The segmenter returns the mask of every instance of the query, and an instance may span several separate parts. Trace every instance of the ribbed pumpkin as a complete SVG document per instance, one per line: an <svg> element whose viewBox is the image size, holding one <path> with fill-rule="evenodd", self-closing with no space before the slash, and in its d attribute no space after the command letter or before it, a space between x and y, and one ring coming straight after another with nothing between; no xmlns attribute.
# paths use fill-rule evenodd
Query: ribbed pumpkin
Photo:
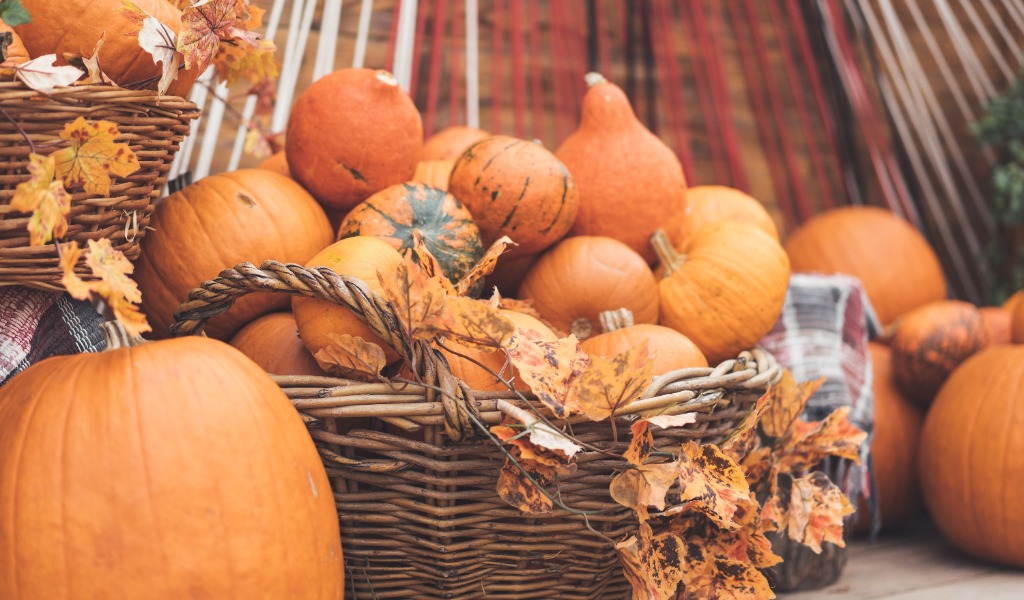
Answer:
<svg viewBox="0 0 1024 600"><path fill-rule="evenodd" d="M776 240L759 228L748 223L724 222L704 227L674 250L663 231L655 233L655 245L661 258L664 278L659 282L660 310L660 323L684 334L698 346L711 364L716 364L750 348L770 331L780 316L788 287L790 267L786 254Z"/></svg>
<svg viewBox="0 0 1024 600"><path fill-rule="evenodd" d="M286 131L285 150L290 172L319 202L329 209L348 211L377 191L412 178L422 143L422 124L420 115L408 94L400 88L392 75L386 71L351 68L333 72L314 82L297 98L292 108Z"/></svg>
<svg viewBox="0 0 1024 600"><path fill-rule="evenodd" d="M652 324L633 324L632 315L626 310L603 312L601 318L603 333L590 337L581 342L581 347L587 354L609 358L633 348L646 340L652 359L653 374L659 375L680 369L698 367L708 367L708 362L697 346L687 337L671 328Z"/></svg>
<svg viewBox="0 0 1024 600"><path fill-rule="evenodd" d="M464 126L451 126L435 133L428 138L424 143L419 156L419 161L455 161L469 146L491 135L488 132L480 129Z"/></svg>
<svg viewBox="0 0 1024 600"><path fill-rule="evenodd" d="M235 349L217 340L194 337L154 342L135 347L51 358L33 365L0 389L0 526L0 598L24 600L138 598L283 598L335 600L344 594L344 576L338 519L332 490L319 455L301 419L285 395L260 368Z"/></svg>
<svg viewBox="0 0 1024 600"><path fill-rule="evenodd" d="M338 239L363 235L380 237L402 253L410 251L414 245L413 232L418 231L423 235L425 246L438 261L444 273L453 281L457 281L473 267L483 254L479 230L470 213L453 195L437 188L422 184L409 182L391 186L375 194L353 209L340 224Z"/></svg>
<svg viewBox="0 0 1024 600"><path fill-rule="evenodd" d="M394 362L399 356L396 351L374 334L368 325L357 317L350 309L324 300L295 297L292 301L292 311L296 321L301 339L311 353L315 354L330 343L329 334L349 334L379 345L383 350L388 363ZM401 263L402 257L390 244L376 237L359 236L340 240L329 246L308 260L305 267L326 267L338 274L360 279L373 291L380 292L381 288L378 277L378 271L391 271Z"/></svg>
<svg viewBox="0 0 1024 600"><path fill-rule="evenodd" d="M882 325L891 324L899 315L926 303L944 299L947 293L946 282L937 256L924 238L912 225L885 209L865 206L850 206L827 211L806 222L786 240L785 246L794 272L845 273L860 279Z"/></svg>
<svg viewBox="0 0 1024 600"><path fill-rule="evenodd" d="M872 492L877 500L882 529L892 529L908 523L922 510L922 503L917 473L918 446L924 419L924 411L903 397L896 388L892 378L891 349L879 343L871 341L869 348L873 376L872 387L874 398L874 427L871 443L871 459L874 471L875 487ZM871 516L865 503L861 500L856 517L855 531L861 534L869 533L871 526Z"/></svg>
<svg viewBox="0 0 1024 600"><path fill-rule="evenodd" d="M1024 486L1020 483L1024 468L1024 367L1024 345L1000 345L982 350L957 368L938 394L925 419L920 445L919 472L924 499L933 520L946 538L962 550L978 558L1024 568Z"/></svg>
<svg viewBox="0 0 1024 600"><path fill-rule="evenodd" d="M412 180L421 183L444 190L448 190L449 177L455 161L453 160L438 160L422 161L418 162Z"/></svg>
<svg viewBox="0 0 1024 600"><path fill-rule="evenodd" d="M0 62L0 73L5 75L13 73L13 69L11 67L19 65L30 60L30 56L25 46L16 31L0 18L0 35L7 33L11 34L11 43L7 46L4 60Z"/></svg>
<svg viewBox="0 0 1024 600"><path fill-rule="evenodd" d="M151 230L143 240L134 276L143 295L141 306L157 336L164 336L173 321L173 312L192 289L226 269L247 261L258 265L266 260L303 263L332 242L334 236L324 212L307 192L293 180L263 169L247 169L209 176L161 200L156 207L150 223ZM289 298L280 294L252 294L242 298L227 312L211 319L206 330L211 337L227 339L243 326L262 314L287 309Z"/></svg>
<svg viewBox="0 0 1024 600"><path fill-rule="evenodd" d="M677 231L670 236L674 243L679 243L688 236L708 225L724 221L736 221L750 223L762 229L779 241L779 235L776 225L770 214L757 199L739 190L725 186L716 185L693 186L687 190L684 217L680 222Z"/></svg>
<svg viewBox="0 0 1024 600"><path fill-rule="evenodd" d="M323 376L328 375L319 366L315 359L302 342L294 316L289 312L276 312L259 318L244 327L230 340L230 344L244 354L267 372L280 375L304 375Z"/></svg>
<svg viewBox="0 0 1024 600"><path fill-rule="evenodd" d="M563 240L537 260L525 277L519 289L519 296L530 301L538 312L558 329L575 334L581 340L601 332L599 316L605 311L625 308L631 312L636 323L658 323L658 285L653 273L643 258L622 242L609 237L593 236L578 236Z"/></svg>
<svg viewBox="0 0 1024 600"><path fill-rule="evenodd" d="M510 258L539 253L559 240L569 231L576 216L579 198L577 188L565 167L554 155L539 144L507 136L492 136L479 141L464 152L455 163L449 181L449 191L467 206L480 229L484 246L489 246L503 235L509 236L517 245L506 252Z"/></svg>
<svg viewBox="0 0 1024 600"><path fill-rule="evenodd" d="M1013 316L1010 311L1002 307L987 306L978 309L987 332L988 340L989 344L1008 344L1012 342L1012 326Z"/></svg>
<svg viewBox="0 0 1024 600"><path fill-rule="evenodd" d="M272 171L289 177L291 176L284 151L282 150L272 155L261 163L258 168Z"/></svg>
<svg viewBox="0 0 1024 600"><path fill-rule="evenodd" d="M686 198L686 182L680 162L675 153L637 119L625 93L618 87L597 74L588 74L589 88L583 99L580 127L558 147L555 153L568 169L579 188L580 205L571 234L612 237L625 243L651 264L657 259L648 241L658 227L673 232L684 213Z"/></svg>
<svg viewBox="0 0 1024 600"><path fill-rule="evenodd" d="M123 0L22 0L22 4L32 17L32 22L15 27L31 57L37 57L49 54L57 54L57 64L65 64L64 54L91 55L100 37L105 33L99 59L105 74L122 87L150 80L146 89L156 89L162 66L154 63L152 56L141 48L136 36L126 34L138 25L122 14ZM181 24L181 11L166 0L138 0L133 3L177 34ZM168 94L187 97L195 80L199 75L198 69L179 69L177 80L171 84Z"/></svg>
<svg viewBox="0 0 1024 600"><path fill-rule="evenodd" d="M942 384L958 365L988 344L987 332L980 314L975 305L960 301L938 301L916 308L905 314L896 323L896 332L891 342L894 379L898 388L907 398L921 405L929 405Z"/></svg>

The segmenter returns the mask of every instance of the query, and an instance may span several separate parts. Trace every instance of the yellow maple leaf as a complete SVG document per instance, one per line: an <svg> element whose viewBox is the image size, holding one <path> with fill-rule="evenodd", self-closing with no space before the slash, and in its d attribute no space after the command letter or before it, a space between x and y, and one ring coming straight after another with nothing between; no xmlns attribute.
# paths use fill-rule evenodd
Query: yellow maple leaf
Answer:
<svg viewBox="0 0 1024 600"><path fill-rule="evenodd" d="M60 179L55 180L55 161L53 156L44 156L32 153L28 167L30 178L18 185L10 203L11 210L32 214L27 227L30 234L30 245L34 246L46 244L52 239L63 237L68 229L67 217L70 211L71 196L67 193Z"/></svg>
<svg viewBox="0 0 1024 600"><path fill-rule="evenodd" d="M84 281L73 271L82 252L75 242L62 246L61 266L63 271L62 283L72 297L82 300L89 300L94 293L102 297L113 312L116 318L121 321L128 333L138 335L151 330L145 317L135 305L142 300L136 283L129 276L133 271L134 267L122 253L114 248L106 237L97 241L88 239L88 248L85 258L85 262L95 280Z"/></svg>
<svg viewBox="0 0 1024 600"><path fill-rule="evenodd" d="M222 44L213 61L219 79L232 86L240 80L246 80L253 84L257 84L265 80L276 77L279 72L279 66L275 58L276 46L271 40L259 39L254 46L245 43L237 44Z"/></svg>
<svg viewBox="0 0 1024 600"><path fill-rule="evenodd" d="M652 368L647 341L643 339L641 343L611 358L591 356L589 365L579 378L569 396L567 405L572 411L582 413L594 421L600 421L610 417L636 400L639 399L652 380Z"/></svg>
<svg viewBox="0 0 1024 600"><path fill-rule="evenodd" d="M379 345L349 334L332 333L326 334L329 341L328 345L316 352L314 357L321 368L330 373L339 375L372 380L379 378L381 370L385 367L387 363L384 352Z"/></svg>
<svg viewBox="0 0 1024 600"><path fill-rule="evenodd" d="M116 123L101 120L97 122L87 121L82 117L78 117L74 122L66 125L60 136L71 143L69 147L59 150L53 154L57 176L63 179L67 187L83 186L87 193L108 197L111 180L110 174L124 178L140 168L137 157L127 144L114 142L119 133Z"/></svg>

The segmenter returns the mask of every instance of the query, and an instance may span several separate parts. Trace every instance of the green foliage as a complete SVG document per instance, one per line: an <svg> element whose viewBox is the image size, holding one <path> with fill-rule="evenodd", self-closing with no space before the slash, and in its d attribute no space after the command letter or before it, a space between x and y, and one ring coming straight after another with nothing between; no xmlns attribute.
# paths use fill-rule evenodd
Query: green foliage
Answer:
<svg viewBox="0 0 1024 600"><path fill-rule="evenodd" d="M0 19L10 26L14 27L31 22L31 18L27 10L21 4L21 0L0 0Z"/></svg>

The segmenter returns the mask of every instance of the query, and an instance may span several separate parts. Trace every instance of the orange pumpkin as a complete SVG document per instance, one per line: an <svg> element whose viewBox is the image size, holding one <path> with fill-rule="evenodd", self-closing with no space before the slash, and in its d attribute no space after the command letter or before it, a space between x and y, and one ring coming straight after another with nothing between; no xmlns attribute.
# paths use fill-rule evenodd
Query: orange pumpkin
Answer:
<svg viewBox="0 0 1024 600"><path fill-rule="evenodd" d="M629 309L636 323L658 323L658 286L654 275L643 258L628 246L612 238L595 236L579 236L565 239L539 258L527 274L519 289L519 297L530 301L538 312L558 329L572 333L582 340L601 332L599 317L605 311L622 308Z"/></svg>
<svg viewBox="0 0 1024 600"><path fill-rule="evenodd" d="M1001 306L1012 313L1020 302L1024 301L1024 289L1022 289L1017 291L1008 297Z"/></svg>
<svg viewBox="0 0 1024 600"><path fill-rule="evenodd" d="M173 321L173 312L193 288L241 262L261 263L269 259L303 264L332 241L334 236L324 212L307 192L293 180L264 169L248 169L209 176L162 200L157 204L150 223L151 230L143 240L134 275L142 294L141 306L157 336L164 336ZM210 320L205 332L213 338L227 339L243 326L262 314L287 309L289 297L279 294L251 294L240 299L225 313Z"/></svg>
<svg viewBox="0 0 1024 600"><path fill-rule="evenodd" d="M123 14L123 2L119 0L22 0L22 4L32 17L32 22L15 27L31 57L37 57L49 54L57 54L57 64L67 64L62 57L66 54L91 56L101 36L105 35L99 59L105 74L122 87L147 81L146 89L156 89L161 75L162 65L154 63L152 56L140 47L136 36L127 34L138 26ZM166 0L138 0L133 3L177 34L181 25L181 11ZM171 84L168 93L177 96L187 97L195 80L199 75L198 69L179 69L177 80Z"/></svg>
<svg viewBox="0 0 1024 600"><path fill-rule="evenodd" d="M697 346L687 336L667 327L650 324L633 324L632 317L627 311L613 311L616 313L628 315L623 321L616 322L617 315L602 314L601 321L605 332L581 341L581 347L589 355L611 358L635 347L645 340L648 344L648 349L652 357L651 361L654 375L659 375L686 368L707 367L708 362Z"/></svg>
<svg viewBox="0 0 1024 600"><path fill-rule="evenodd" d="M19 65L30 60L29 54L20 37L13 28L0 19L0 36L8 32L11 36L11 43L6 47L5 59L0 62L0 74L5 75L13 74L13 69L11 67Z"/></svg>
<svg viewBox="0 0 1024 600"><path fill-rule="evenodd" d="M919 307L905 314L897 321L895 334L891 342L894 380L905 397L921 405L929 405L946 379L960 363L988 344L987 332L980 314L974 305L960 301L938 301Z"/></svg>
<svg viewBox="0 0 1024 600"><path fill-rule="evenodd" d="M507 252L509 258L537 254L562 238L573 224L578 206L578 193L572 178L558 159L539 144L506 136L493 136L479 141L464 152L455 163L449 181L449 191L467 206L480 229L484 247L489 246L502 235L507 235L517 244Z"/></svg>
<svg viewBox="0 0 1024 600"><path fill-rule="evenodd" d="M424 142L419 158L420 161L454 161L468 148L477 142L489 136L488 132L480 129L464 126L451 126L435 133Z"/></svg>
<svg viewBox="0 0 1024 600"><path fill-rule="evenodd" d="M865 206L850 206L827 211L806 222L787 239L785 246L794 272L845 273L860 279L882 325L887 325L909 310L930 302L944 299L947 293L946 282L937 256L924 238L912 225L885 209Z"/></svg>
<svg viewBox="0 0 1024 600"><path fill-rule="evenodd" d="M1024 513L1019 509L1024 503L1024 486L1020 482L1024 467L1024 393L1024 345L1002 345L985 348L960 365L942 388L927 414L922 432L919 454L919 473L924 500L934 522L945 537L962 550L980 559L1024 568Z"/></svg>
<svg viewBox="0 0 1024 600"><path fill-rule="evenodd" d="M1008 310L1002 307L995 307L990 306L979 308L979 312L987 332L989 344L1008 344L1012 342L1012 313Z"/></svg>
<svg viewBox="0 0 1024 600"><path fill-rule="evenodd" d="M679 223L679 227L671 238L674 243L679 243L688 236L708 225L724 221L748 222L762 229L779 241L779 235L775 222L763 205L755 198L739 190L725 186L716 185L693 186L687 190L684 217Z"/></svg>
<svg viewBox="0 0 1024 600"><path fill-rule="evenodd" d="M1011 341L1015 344L1024 344L1024 301L1019 301L1012 304L1011 329Z"/></svg>
<svg viewBox="0 0 1024 600"><path fill-rule="evenodd" d="M422 123L419 113L408 94L400 88L392 75L386 71L351 68L336 71L314 82L297 98L292 108L286 131L285 151L290 172L321 204L330 209L348 211L377 191L412 178L422 143Z"/></svg>
<svg viewBox="0 0 1024 600"><path fill-rule="evenodd" d="M300 375L327 376L313 356L306 348L299 336L298 329L294 316L288 312L276 312L259 318L244 327L230 340L230 344L244 354L267 372L280 375Z"/></svg>
<svg viewBox="0 0 1024 600"><path fill-rule="evenodd" d="M716 364L750 348L770 331L780 316L788 288L790 267L786 254L776 240L759 228L748 223L724 222L704 227L674 250L663 231L656 232L654 242L663 263L664 277L659 283L661 324L675 329L696 343L711 364Z"/></svg>
<svg viewBox="0 0 1024 600"><path fill-rule="evenodd" d="M379 338L366 323L360 320L349 308L319 299L295 297L292 301L292 311L296 321L301 339L313 355L330 344L330 334L348 334L376 344L382 348L388 363L398 360L399 356L393 348ZM372 291L381 292L378 276L378 271L391 272L402 262L402 257L390 244L376 237L358 236L340 240L329 246L307 261L306 268L326 267L338 274L361 279Z"/></svg>
<svg viewBox="0 0 1024 600"><path fill-rule="evenodd" d="M0 597L27 600L59 598L208 598L245 599L263 597L323 600L340 598L344 592L344 574L337 512L330 483L307 429L285 394L260 368L235 349L214 339L191 337L47 359L18 374L0 392L0 546Z"/></svg>
<svg viewBox="0 0 1024 600"><path fill-rule="evenodd" d="M620 88L596 74L589 74L588 79L589 88L583 100L581 124L557 149L555 154L563 162L579 188L579 209L571 234L612 237L625 243L651 264L657 259L649 241L654 231L660 227L673 232L683 216L686 202L686 182L680 162L675 153L637 119L627 97Z"/></svg>
<svg viewBox="0 0 1024 600"><path fill-rule="evenodd" d="M873 374L872 389L874 397L874 428L871 441L871 457L874 473L875 486L872 492L876 499L883 529L896 528L911 521L923 509L917 473L918 446L924 419L924 411L903 397L896 388L892 377L891 350L883 344L871 342L869 348ZM871 517L865 502L861 500L856 518L855 531L861 534L869 533L871 526Z"/></svg>
<svg viewBox="0 0 1024 600"><path fill-rule="evenodd" d="M353 209L339 225L338 239L362 235L379 237L404 254L412 250L414 243L413 232L418 231L423 235L424 245L438 261L445 275L453 281L460 280L483 256L479 230L470 213L453 195L435 187L410 182L391 186L375 194Z"/></svg>
<svg viewBox="0 0 1024 600"><path fill-rule="evenodd" d="M261 163L258 168L269 170L289 177L291 176L284 151L282 150L272 155Z"/></svg>
<svg viewBox="0 0 1024 600"><path fill-rule="evenodd" d="M447 191L450 173L454 165L455 160L432 160L418 162L412 180L421 183Z"/></svg>

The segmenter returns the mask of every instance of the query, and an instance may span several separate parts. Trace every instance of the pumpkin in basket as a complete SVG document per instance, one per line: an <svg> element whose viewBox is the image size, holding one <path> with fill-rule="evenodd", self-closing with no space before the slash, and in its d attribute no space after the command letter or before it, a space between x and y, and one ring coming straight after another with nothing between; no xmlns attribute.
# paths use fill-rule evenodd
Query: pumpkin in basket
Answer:
<svg viewBox="0 0 1024 600"><path fill-rule="evenodd" d="M673 329L655 324L633 324L632 316L626 311L611 311L601 314L601 321L604 332L582 341L580 346L587 354L610 358L627 351L646 340L651 357L653 375L660 375L684 368L707 367L708 363L702 352L690 339Z"/></svg>
<svg viewBox="0 0 1024 600"><path fill-rule="evenodd" d="M104 36L99 58L104 73L120 87L147 82L146 89L156 89L161 75L161 65L155 64L152 56L141 47L137 37L128 33L138 28L138 23L123 15L124 3L120 0L22 0L22 4L32 17L32 22L15 27L30 55L37 57L56 53L58 63L62 63L64 54L91 55L101 37ZM181 26L182 13L174 4L165 0L135 0L134 4L177 34ZM197 68L178 70L178 78L170 85L167 94L187 97L199 72Z"/></svg>
<svg viewBox="0 0 1024 600"><path fill-rule="evenodd" d="M0 392L0 515L0 597L26 600L60 598L273 598L338 599L345 591L338 518L329 479L305 426L283 391L256 365L230 346L212 339L191 337L144 344L43 360L16 376Z"/></svg>
<svg viewBox="0 0 1024 600"><path fill-rule="evenodd" d="M289 312L277 312L260 317L247 325L231 338L230 344L256 363L268 373L282 375L299 375L328 376L302 342L294 316Z"/></svg>
<svg viewBox="0 0 1024 600"><path fill-rule="evenodd" d="M265 169L248 169L209 176L162 200L156 206L150 224L151 230L143 240L140 257L136 261L135 277L142 294L141 306L157 336L165 335L173 319L173 312L191 290L225 269L246 261L258 264L270 259L303 264L330 243L334 236L324 212L307 192L293 180ZM211 320L207 332L212 338L225 339L260 315L288 308L288 298L280 295L260 294L241 299L225 314Z"/></svg>
<svg viewBox="0 0 1024 600"><path fill-rule="evenodd" d="M30 60L30 56L25 46L16 31L0 18L0 36L6 34L10 34L11 38L10 43L6 48L4 55L4 60L0 61L0 75L10 75L14 72L11 67L19 65Z"/></svg>

